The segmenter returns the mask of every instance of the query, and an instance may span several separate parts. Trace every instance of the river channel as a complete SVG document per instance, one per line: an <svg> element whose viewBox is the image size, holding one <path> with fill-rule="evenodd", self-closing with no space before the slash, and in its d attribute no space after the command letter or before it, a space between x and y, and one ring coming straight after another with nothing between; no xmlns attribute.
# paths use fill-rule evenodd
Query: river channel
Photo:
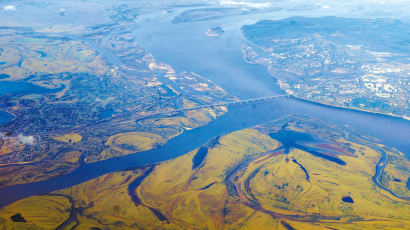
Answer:
<svg viewBox="0 0 410 230"><path fill-rule="evenodd" d="M44 181L6 187L0 189L0 207L33 195L46 193L72 186L108 173L161 162L183 155L199 147L213 138L238 130L250 127L282 117L293 114L303 114L338 124L340 127L349 126L359 130L365 134L379 139L384 144L402 151L408 157L410 153L410 143L407 139L410 135L410 122L400 118L322 105L290 97L286 97L264 102L245 103L229 106L229 110L226 114L204 126L191 130L186 131L156 149L93 163L86 163L70 173ZM202 22L190 22L174 24L167 17L161 17L157 20L140 19L134 29L134 35L138 42L159 61L169 64L177 71L190 71L198 74L213 81L224 89L230 94L243 99L250 98L283 94L273 77L269 75L265 67L246 63L241 52L241 48L245 43L241 34L238 19L234 17L227 21L221 19ZM225 32L222 36L215 38L205 36L206 29L219 25L223 25Z"/></svg>

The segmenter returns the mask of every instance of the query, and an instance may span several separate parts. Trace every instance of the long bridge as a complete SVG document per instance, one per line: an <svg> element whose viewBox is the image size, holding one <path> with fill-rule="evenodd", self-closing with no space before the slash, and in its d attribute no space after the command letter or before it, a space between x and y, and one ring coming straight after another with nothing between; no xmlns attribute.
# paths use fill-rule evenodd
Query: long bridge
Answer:
<svg viewBox="0 0 410 230"><path fill-rule="evenodd" d="M207 105L198 106L189 108L183 108L165 112L160 113L163 114L165 114L183 112L197 110L203 109L205 108L209 108L222 106L226 106L238 104L242 104L256 102L265 101L269 101L278 98L287 97L291 96L287 94L281 94L283 95L279 95L263 97L247 99L240 100L227 102L213 104Z"/></svg>

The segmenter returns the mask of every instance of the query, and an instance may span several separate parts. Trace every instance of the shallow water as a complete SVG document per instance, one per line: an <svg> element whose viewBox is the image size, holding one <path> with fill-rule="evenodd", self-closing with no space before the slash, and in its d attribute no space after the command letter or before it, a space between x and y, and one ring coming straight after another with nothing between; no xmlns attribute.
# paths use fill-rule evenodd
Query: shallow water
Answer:
<svg viewBox="0 0 410 230"><path fill-rule="evenodd" d="M55 89L51 89L39 86L28 82L21 81L15 82L17 81L0 81L0 98L3 97L13 98L25 95L32 94L43 94L57 92L63 89L65 87L63 86ZM3 125L9 123L14 117L14 116L4 111L0 111L0 125Z"/></svg>
<svg viewBox="0 0 410 230"><path fill-rule="evenodd" d="M12 186L0 189L0 207L4 206L20 199L33 195L42 194L69 187L103 175L108 173L151 164L172 159L185 154L203 145L213 138L238 130L250 127L282 117L287 114L299 114L304 112L304 103L294 99L282 99L273 101L229 106L229 112L216 120L204 126L191 130L186 131L156 149L120 157L109 159L94 163L87 163L70 173L44 181L26 184ZM409 123L403 123L401 119L397 119L381 116L375 116L372 114L317 105L308 105L313 109L314 113L319 119L328 116L341 120L345 117L341 124L347 124L364 129L369 124L363 121L377 122L378 126L374 127L373 133L394 132L408 132L410 129ZM404 137L397 136L394 140L401 140L405 148L409 149L408 143L403 141ZM296 103L302 103L300 106Z"/></svg>
<svg viewBox="0 0 410 230"><path fill-rule="evenodd" d="M51 93L59 91L65 87L63 85L62 87L55 89L51 89L39 86L28 82L21 81L15 82L17 81L0 81L0 97L6 96L15 97L30 94L40 94Z"/></svg>
<svg viewBox="0 0 410 230"><path fill-rule="evenodd" d="M8 113L4 111L0 110L0 125L4 125L8 123L13 120L14 116L9 113Z"/></svg>
<svg viewBox="0 0 410 230"><path fill-rule="evenodd" d="M275 79L269 74L264 66L246 63L240 50L246 43L240 31L242 24L252 23L260 19L272 17L276 13L265 14L242 15L207 21L172 24L167 16L139 20L134 32L135 39L144 47L159 61L169 64L178 71L192 71L215 82L229 93L240 98L251 98L276 95L284 93L276 83ZM393 117L345 109L336 108L293 98L284 98L280 101L283 106L281 113L284 116L290 113L300 113L337 123L341 126L349 125L360 130L365 134L381 139L384 144L401 150L408 156L410 152L410 144L407 137L410 136L410 121ZM221 24L225 31L223 35L217 38L212 38L205 35L207 29Z"/></svg>
<svg viewBox="0 0 410 230"><path fill-rule="evenodd" d="M169 141L156 149L135 154L110 159L94 163L86 163L68 174L45 181L0 188L0 207L4 206L15 201L32 195L45 193L69 187L111 172L159 162L175 158L185 154L201 146L211 139L234 131L253 126L292 114L303 114L335 123L341 127L350 126L368 135L378 138L385 144L403 151L408 156L410 152L410 144L408 140L410 133L410 122L399 118L321 105L290 97L277 99L272 101L229 106L228 113L216 120L202 127L187 131ZM241 51L244 41L240 33L240 25L246 22L245 18L241 21L234 17L227 22L225 18L201 22L172 24L170 18L165 17L157 20L148 20L140 19L134 29L134 36L140 44L150 52L159 61L169 64L179 72L184 71L191 71L199 74L213 81L231 94L243 98L249 98L275 95L283 93L263 66L249 64L244 61ZM208 37L204 34L209 28L223 24L225 32L222 36L215 38ZM119 61L106 50L95 47L95 43L87 42L91 46L114 62ZM76 39L83 39L77 35Z"/></svg>

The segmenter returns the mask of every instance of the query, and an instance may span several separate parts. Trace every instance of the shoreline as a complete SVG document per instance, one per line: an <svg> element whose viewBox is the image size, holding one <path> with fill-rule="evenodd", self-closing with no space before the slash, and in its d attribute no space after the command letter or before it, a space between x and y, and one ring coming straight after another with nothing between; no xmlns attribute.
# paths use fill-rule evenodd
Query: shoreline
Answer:
<svg viewBox="0 0 410 230"><path fill-rule="evenodd" d="M292 98L296 100L304 102L313 104L327 107L334 108L355 112L370 114L377 116L386 117L388 118L399 119L409 122L410 122L410 117L403 116L403 117L397 115L384 113L367 110L360 109L352 107L340 106L336 105L328 104L321 102L311 100L300 97L293 94L289 94L288 92L288 97Z"/></svg>
<svg viewBox="0 0 410 230"><path fill-rule="evenodd" d="M405 121L410 121L410 117L405 116L401 116L393 114L379 112L368 110L361 109L353 107L348 107L340 105L329 104L322 102L307 99L288 92L284 89L280 83L280 79L274 76L272 76L267 68L268 68L265 64L261 63L254 63L247 59L246 54L244 54L243 58L246 63L253 65L259 65L266 68L268 75L274 79L275 79L276 83L283 92L287 94L289 98L292 98L296 100L313 104L332 108L336 108L345 110L371 114L379 116L392 118L397 119L401 119ZM247 40L243 37L248 44L253 45L258 47L256 48L262 49L262 48L258 46Z"/></svg>
<svg viewBox="0 0 410 230"><path fill-rule="evenodd" d="M377 115L381 115L385 117L395 118L399 118L406 121L410 121L410 117L403 115L404 116L396 115L391 113L387 113L379 112L352 107L348 107L340 105L329 104L322 102L311 100L289 93L284 89L280 83L280 79L272 75L269 70L269 66L265 65L265 63L257 63L253 62L247 58L247 54L242 51L243 55L243 58L246 63L254 65L259 65L265 67L268 74L270 76L275 79L276 83L283 92L287 94L291 97L297 100L314 104L319 105L338 108L341 109L346 109L352 111L363 112L372 114ZM255 44L247 39L243 33L243 30L241 26L241 35L242 39L252 47L252 46L257 48L258 49L264 50L267 48Z"/></svg>

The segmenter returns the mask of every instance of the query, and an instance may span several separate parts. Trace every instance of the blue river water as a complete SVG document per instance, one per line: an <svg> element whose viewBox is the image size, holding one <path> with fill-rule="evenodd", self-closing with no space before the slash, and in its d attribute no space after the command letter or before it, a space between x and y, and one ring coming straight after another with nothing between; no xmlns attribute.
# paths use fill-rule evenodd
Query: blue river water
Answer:
<svg viewBox="0 0 410 230"><path fill-rule="evenodd" d="M366 129L368 125L377 124L368 130L372 133L394 132L404 134L410 130L410 126L409 122L403 123L402 119L394 118L357 111L336 108L308 103L290 98L282 98L274 101L235 105L229 107L229 112L218 119L204 126L191 130L186 131L156 149L120 157L109 159L94 163L88 163L84 164L75 170L65 175L43 181L6 187L0 189L0 207L4 206L20 199L33 195L42 194L69 187L111 172L124 170L140 166L152 164L172 159L185 154L199 147L214 138L234 131L250 127L282 117L291 114L305 114L306 110L314 111L309 114L320 119L328 119L328 116L333 118L332 120L339 120L339 124L347 124L360 129ZM400 137L397 135L398 140L394 138L389 141L393 144L401 141L405 142L406 137ZM401 147L409 149L408 143ZM386 136L384 139L389 140Z"/></svg>
<svg viewBox="0 0 410 230"><path fill-rule="evenodd" d="M213 81L229 93L243 99L285 94L276 83L274 77L270 76L266 68L260 65L249 64L244 60L241 48L247 44L243 37L240 28L245 23L253 23L268 16L262 14L249 16L237 16L207 21L172 24L169 19L152 20L152 18L140 19L139 24L134 30L134 37L141 45L151 52L158 61L169 64L178 71L192 71ZM349 125L360 130L365 134L378 138L385 144L398 149L410 157L410 143L408 138L410 134L410 121L404 119L346 109L332 107L291 97L280 101L288 103L282 107L282 114L286 115L292 111L305 114L339 124L340 126ZM225 32L222 36L215 38L207 37L205 33L209 27L223 25Z"/></svg>
<svg viewBox="0 0 410 230"><path fill-rule="evenodd" d="M85 163L75 170L65 175L43 181L0 188L0 207L31 195L42 194L69 187L111 172L119 171L169 160L185 154L199 147L215 137L277 119L292 114L303 114L334 123L341 127L350 126L361 131L365 134L378 138L385 145L396 148L410 156L410 143L407 139L410 135L410 122L400 118L322 105L291 97L285 97L266 102L249 103L229 106L229 110L226 114L204 126L191 130L185 131L180 135L175 137L156 149L93 163ZM138 42L150 52L159 61L169 64L178 71L192 71L215 82L231 94L241 98L248 98L283 94L273 77L269 75L265 67L246 63L243 58L241 48L244 43L238 27L227 27L224 34L217 38L210 38L204 35L208 28L225 22L217 20L202 22L173 24L169 22L148 20L142 21L134 28L134 35ZM106 58L115 62L119 61L108 52Z"/></svg>

